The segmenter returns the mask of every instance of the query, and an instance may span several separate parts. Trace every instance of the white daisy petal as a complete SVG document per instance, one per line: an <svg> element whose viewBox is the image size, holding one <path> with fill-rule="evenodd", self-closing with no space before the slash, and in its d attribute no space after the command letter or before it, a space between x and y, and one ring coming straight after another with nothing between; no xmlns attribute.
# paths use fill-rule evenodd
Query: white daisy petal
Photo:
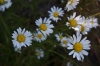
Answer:
<svg viewBox="0 0 100 66"><path fill-rule="evenodd" d="M87 56L88 54L88 52L84 50L82 50L82 54Z"/></svg>
<svg viewBox="0 0 100 66"><path fill-rule="evenodd" d="M73 35L73 37L74 41L73 41L75 45L76 39L75 35Z"/></svg>
<svg viewBox="0 0 100 66"><path fill-rule="evenodd" d="M81 33L78 38L77 36L77 42L81 42L80 41L82 37Z"/></svg>
<svg viewBox="0 0 100 66"><path fill-rule="evenodd" d="M68 54L71 55L76 51L73 50Z"/></svg>
<svg viewBox="0 0 100 66"><path fill-rule="evenodd" d="M73 54L73 58L75 58L77 53L75 51Z"/></svg>
<svg viewBox="0 0 100 66"><path fill-rule="evenodd" d="M82 59L84 59L84 57L82 53L79 53Z"/></svg>
<svg viewBox="0 0 100 66"><path fill-rule="evenodd" d="M82 39L80 43L82 43L83 45L84 41L88 38L86 37Z"/></svg>
<svg viewBox="0 0 100 66"><path fill-rule="evenodd" d="M68 44L69 47L66 49L73 49L73 45Z"/></svg>
<svg viewBox="0 0 100 66"><path fill-rule="evenodd" d="M76 53L77 60L81 60L81 58L79 54L80 53Z"/></svg>

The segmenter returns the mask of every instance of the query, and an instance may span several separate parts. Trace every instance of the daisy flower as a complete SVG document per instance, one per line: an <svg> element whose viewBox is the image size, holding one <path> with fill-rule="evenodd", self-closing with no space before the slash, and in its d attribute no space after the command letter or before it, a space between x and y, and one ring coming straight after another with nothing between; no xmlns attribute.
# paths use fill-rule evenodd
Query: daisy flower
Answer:
<svg viewBox="0 0 100 66"><path fill-rule="evenodd" d="M91 26L95 28L98 26L98 22L97 18L93 17L90 18Z"/></svg>
<svg viewBox="0 0 100 66"><path fill-rule="evenodd" d="M53 6L51 9L51 11L48 11L49 15L49 18L57 22L57 21L62 19L58 18L60 17L58 16L63 17L64 11L63 12L62 8L57 7Z"/></svg>
<svg viewBox="0 0 100 66"><path fill-rule="evenodd" d="M75 31L80 31L83 35L88 34L89 30L90 32L90 27L89 29L88 25L85 25L84 22L80 22L82 23L78 24L79 26L78 25L79 28L80 29Z"/></svg>
<svg viewBox="0 0 100 66"><path fill-rule="evenodd" d="M69 43L69 41L67 37L63 37L61 40L61 43L60 43L62 47L67 47L67 46Z"/></svg>
<svg viewBox="0 0 100 66"><path fill-rule="evenodd" d="M70 11L70 10L74 10L75 9L77 4L79 4L79 0L68 0L68 3L66 5L65 10Z"/></svg>
<svg viewBox="0 0 100 66"><path fill-rule="evenodd" d="M47 36L44 36L38 29L37 32L34 37L34 39L38 42L40 42L46 40Z"/></svg>
<svg viewBox="0 0 100 66"><path fill-rule="evenodd" d="M59 34L55 34L55 36L58 42L61 41L62 37L63 38L62 34L63 36L63 33L57 33Z"/></svg>
<svg viewBox="0 0 100 66"><path fill-rule="evenodd" d="M35 31L32 35L32 40L36 41L36 39L35 38L37 33Z"/></svg>
<svg viewBox="0 0 100 66"><path fill-rule="evenodd" d="M6 9L9 8L12 4L11 0L0 0L0 11L5 11L5 7Z"/></svg>
<svg viewBox="0 0 100 66"><path fill-rule="evenodd" d="M85 18L83 15L82 20L83 21L78 22L78 28L80 29L75 31L80 31L81 33L85 35L86 34L90 31L91 27L92 27L88 18Z"/></svg>
<svg viewBox="0 0 100 66"><path fill-rule="evenodd" d="M15 47L15 51L19 53L21 53L21 48Z"/></svg>
<svg viewBox="0 0 100 66"><path fill-rule="evenodd" d="M82 34L79 33L81 32L77 32L75 37L75 35L73 35L73 39L71 36L69 40L70 44L69 42L67 49L72 50L69 54L70 55L74 54L73 55L73 58L75 58L76 56L77 60L82 61L84 58L83 54L84 55L86 55L87 57L88 53L86 50L90 50L90 45L91 47L90 42L91 41L87 40L87 37L86 37L82 39L80 38L82 38Z"/></svg>
<svg viewBox="0 0 100 66"><path fill-rule="evenodd" d="M69 16L71 17L66 17L68 18L68 22L66 22L66 25L73 29L78 30L80 30L76 27L78 27L78 22L81 22L82 20L81 15L80 15L76 17L74 16L76 16L76 12L74 12L73 15Z"/></svg>
<svg viewBox="0 0 100 66"><path fill-rule="evenodd" d="M35 52L36 50L36 55L39 60L41 57L44 57L44 51L41 49L36 49Z"/></svg>
<svg viewBox="0 0 100 66"><path fill-rule="evenodd" d="M82 21L86 23L83 24L88 25L88 28L92 28L91 23L89 18L85 18L83 15L82 20ZM79 23L81 23L80 21Z"/></svg>
<svg viewBox="0 0 100 66"><path fill-rule="evenodd" d="M49 24L51 23L50 19L44 18L44 20L42 20L42 18L39 19L35 21L36 25L40 28L39 29L45 36L50 34L54 32L53 31L51 28L54 28L53 24ZM37 28L37 30L38 30L38 29Z"/></svg>
<svg viewBox="0 0 100 66"><path fill-rule="evenodd" d="M22 46L26 47L27 46L25 45L30 46L32 42L32 36L31 32L27 31L26 29L26 32L24 28L23 30L19 27L16 32L15 30L14 33L12 35L13 40L12 40L14 47L21 48Z"/></svg>
<svg viewBox="0 0 100 66"><path fill-rule="evenodd" d="M66 66L73 66L73 64L71 62L67 62Z"/></svg>
<svg viewBox="0 0 100 66"><path fill-rule="evenodd" d="M61 0L61 3L64 3L64 0Z"/></svg>

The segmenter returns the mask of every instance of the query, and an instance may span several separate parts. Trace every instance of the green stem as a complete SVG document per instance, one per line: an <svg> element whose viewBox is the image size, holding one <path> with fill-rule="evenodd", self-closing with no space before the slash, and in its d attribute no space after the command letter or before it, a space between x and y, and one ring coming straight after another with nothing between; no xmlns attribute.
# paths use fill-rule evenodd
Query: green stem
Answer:
<svg viewBox="0 0 100 66"><path fill-rule="evenodd" d="M93 17L100 15L100 13L96 13L96 14L90 16Z"/></svg>
<svg viewBox="0 0 100 66"><path fill-rule="evenodd" d="M10 37L11 34L9 28L7 24L4 20L1 14L0 15L0 21L4 27L3 31L5 28L5 30L8 34Z"/></svg>

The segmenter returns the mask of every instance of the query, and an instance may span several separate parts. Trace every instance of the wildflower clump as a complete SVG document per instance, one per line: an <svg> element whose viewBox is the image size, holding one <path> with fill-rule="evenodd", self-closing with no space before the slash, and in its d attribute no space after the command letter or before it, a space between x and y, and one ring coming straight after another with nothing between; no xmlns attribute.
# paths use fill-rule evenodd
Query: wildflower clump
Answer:
<svg viewBox="0 0 100 66"><path fill-rule="evenodd" d="M98 23L98 19L94 16L86 16L81 14L83 13L78 13L75 9L80 2L80 0L68 0L65 6L66 7L51 6L50 11L49 8L46 14L49 16L46 16L42 15L37 17L39 19L34 19L36 20L32 21L32 26L30 29L30 25L29 25L25 28L23 29L20 27L15 31L12 33L12 43L14 47L14 50L21 54L22 52L23 47L25 48L29 47L29 54L29 55L33 54L32 59L36 57L39 62L40 58L41 60L48 59L44 61L46 61L50 59L52 56L54 59L53 55L57 55L56 57L60 56L61 57L67 60L67 61L71 61L74 58L76 58L75 61L84 61L85 57L83 56L88 56L89 54L89 52L87 51L91 50L91 40L87 38L89 36L87 36L92 29L93 28L97 28L99 24ZM8 7L2 5L4 4L0 4L3 7L0 7L0 10L3 11L7 8L11 6L12 3L10 3ZM5 1L6 5L8 2L5 0L0 0L0 3L4 3ZM71 56L72 54L72 58L68 57L66 56ZM35 29L34 31L33 27L34 25ZM26 30L27 27L28 27L29 30ZM52 60L51 63L52 61L54 62L56 60ZM66 65L70 65L70 62L69 63ZM9 2L11 1L9 0L8 0ZM62 0L63 2L65 1L63 0ZM26 23L29 24L30 24L31 23ZM72 61L73 63L75 62L73 61ZM23 49L26 50L28 49ZM28 22L27 20L26 22ZM35 49L35 53L34 51ZM62 52L64 53L61 53ZM69 59L66 59L67 58Z"/></svg>

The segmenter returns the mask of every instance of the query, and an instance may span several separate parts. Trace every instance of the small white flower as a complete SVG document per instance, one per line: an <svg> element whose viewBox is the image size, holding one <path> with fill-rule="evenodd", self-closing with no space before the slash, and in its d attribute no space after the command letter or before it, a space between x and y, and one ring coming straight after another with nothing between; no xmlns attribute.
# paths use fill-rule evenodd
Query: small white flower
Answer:
<svg viewBox="0 0 100 66"><path fill-rule="evenodd" d="M85 35L86 34L89 32L92 26L91 27L90 20L88 18L82 17L82 21L78 22L78 28L80 29L75 31L80 31L81 33Z"/></svg>
<svg viewBox="0 0 100 66"><path fill-rule="evenodd" d="M88 34L88 33L90 30L90 29L87 24L86 26L83 21L82 23L81 21L81 25L80 23L78 27L80 27L78 28L80 29L75 31L80 31L83 35Z"/></svg>
<svg viewBox="0 0 100 66"><path fill-rule="evenodd" d="M5 9L8 9L12 4L11 0L0 0L0 11L5 11Z"/></svg>
<svg viewBox="0 0 100 66"><path fill-rule="evenodd" d="M62 37L63 38L62 34L63 36L63 33L58 33L60 34L55 34L55 36L57 40L57 41L61 41Z"/></svg>
<svg viewBox="0 0 100 66"><path fill-rule="evenodd" d="M20 27L17 29L17 33L15 30L14 33L12 35L13 40L12 40L14 47L21 48L22 46L26 47L27 46L25 45L30 46L32 42L32 36L31 32L27 31L26 32L24 28L23 31Z"/></svg>
<svg viewBox="0 0 100 66"><path fill-rule="evenodd" d="M62 47L67 47L67 46L69 43L69 39L67 37L63 37L61 40L61 43L60 43Z"/></svg>
<svg viewBox="0 0 100 66"><path fill-rule="evenodd" d="M21 48L15 47L15 51L19 53L21 53Z"/></svg>
<svg viewBox="0 0 100 66"><path fill-rule="evenodd" d="M61 3L64 3L64 0L61 0Z"/></svg>
<svg viewBox="0 0 100 66"><path fill-rule="evenodd" d="M73 66L73 64L71 62L67 62L66 66Z"/></svg>
<svg viewBox="0 0 100 66"><path fill-rule="evenodd" d="M35 31L32 35L32 40L36 41L36 39L35 38L37 33Z"/></svg>
<svg viewBox="0 0 100 66"><path fill-rule="evenodd" d="M69 11L75 9L77 4L79 4L79 0L68 0L68 3L66 5L65 10Z"/></svg>
<svg viewBox="0 0 100 66"><path fill-rule="evenodd" d="M57 47L55 44L54 47Z"/></svg>
<svg viewBox="0 0 100 66"><path fill-rule="evenodd" d="M98 26L98 22L97 18L93 17L91 17L90 19L89 17L91 24L91 26L95 28Z"/></svg>
<svg viewBox="0 0 100 66"><path fill-rule="evenodd" d="M48 11L49 15L50 13L49 18L57 22L57 21L62 19L59 18L59 16L62 17L64 13L64 10L63 12L62 8L57 7L53 6L51 9L51 11Z"/></svg>
<svg viewBox="0 0 100 66"><path fill-rule="evenodd" d="M54 32L53 31L51 28L54 28L53 24L49 24L51 23L50 19L44 18L44 20L42 20L42 18L39 19L35 21L36 25L40 28L39 29L45 36L50 34ZM38 29L37 28L37 30L38 30Z"/></svg>
<svg viewBox="0 0 100 66"><path fill-rule="evenodd" d="M85 18L83 15L82 20L82 22L86 22L83 24L88 25L88 28L92 28L91 23L89 19L90 18ZM81 23L80 21L79 23Z"/></svg>
<svg viewBox="0 0 100 66"><path fill-rule="evenodd" d="M42 34L38 29L36 34L35 32L35 34L34 39L38 42L40 42L46 40L47 36Z"/></svg>
<svg viewBox="0 0 100 66"><path fill-rule="evenodd" d="M74 12L73 15L69 16L71 17L66 17L68 18L68 22L66 22L66 25L70 27L68 28L71 28L75 30L79 30L78 27L78 22L81 22L82 20L81 15L80 15L76 17L74 16L76 16L76 12Z"/></svg>
<svg viewBox="0 0 100 66"><path fill-rule="evenodd" d="M44 57L44 51L41 49L36 49L35 52L36 50L36 55L39 60L41 57Z"/></svg>
<svg viewBox="0 0 100 66"><path fill-rule="evenodd" d="M73 35L73 39L71 36L69 40L70 44L69 42L67 49L72 50L69 54L70 55L74 54L73 55L73 58L75 58L76 56L77 60L82 61L84 58L83 54L84 55L86 55L87 57L88 53L86 50L90 50L90 45L91 47L90 42L91 41L87 40L87 37L86 37L82 39L80 38L82 38L82 34L79 33L81 32L77 32L75 37L75 35Z"/></svg>

